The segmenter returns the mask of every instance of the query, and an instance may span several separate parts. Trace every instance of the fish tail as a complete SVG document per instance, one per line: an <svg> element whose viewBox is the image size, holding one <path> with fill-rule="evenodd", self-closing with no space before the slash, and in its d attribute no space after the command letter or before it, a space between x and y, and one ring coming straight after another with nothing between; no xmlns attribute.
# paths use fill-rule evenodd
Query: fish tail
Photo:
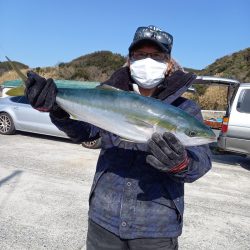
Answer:
<svg viewBox="0 0 250 250"><path fill-rule="evenodd" d="M6 58L11 67L17 74L22 80L21 84L18 87L14 88L11 89L6 92L7 95L12 96L20 96L24 95L25 89L25 82L27 79L27 78L10 59L6 56Z"/></svg>
<svg viewBox="0 0 250 250"><path fill-rule="evenodd" d="M6 94L10 96L23 96L25 92L25 87L21 86L18 86L20 87L13 88L7 91Z"/></svg>

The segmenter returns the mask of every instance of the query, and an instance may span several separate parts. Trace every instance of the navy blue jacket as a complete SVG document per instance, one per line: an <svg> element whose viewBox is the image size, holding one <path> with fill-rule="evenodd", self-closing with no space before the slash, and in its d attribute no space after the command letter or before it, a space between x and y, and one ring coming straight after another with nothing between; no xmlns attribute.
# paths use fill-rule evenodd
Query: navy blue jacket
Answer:
<svg viewBox="0 0 250 250"><path fill-rule="evenodd" d="M102 145L90 194L89 203L89 218L98 224L122 238L127 239L161 237L175 237L180 235L182 231L184 206L184 182L193 182L205 174L211 167L210 151L208 145L186 147L190 162L187 169L181 173L175 174L171 174L163 173L146 163L147 149L147 145L142 143L141 144L124 141L118 136L86 123L69 119L58 119L51 113L51 120L58 128L65 132L76 142L80 142L97 138L101 136ZM193 74L177 71L171 76L165 79L155 93L154 98L160 99L164 102L177 106L201 120L202 118L200 109L193 101L180 97L192 83L195 78ZM127 91L132 90L131 86L132 80L129 75L129 70L125 67L114 73L109 80L105 83Z"/></svg>

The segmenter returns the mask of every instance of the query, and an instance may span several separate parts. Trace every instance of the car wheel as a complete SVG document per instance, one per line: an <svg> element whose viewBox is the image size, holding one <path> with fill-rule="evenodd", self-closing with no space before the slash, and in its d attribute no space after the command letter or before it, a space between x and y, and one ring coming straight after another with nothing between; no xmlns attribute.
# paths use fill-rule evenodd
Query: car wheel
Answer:
<svg viewBox="0 0 250 250"><path fill-rule="evenodd" d="M82 142L82 146L86 148L95 149L97 149L101 147L101 138L98 138L98 139L91 141Z"/></svg>
<svg viewBox="0 0 250 250"><path fill-rule="evenodd" d="M15 129L14 123L10 115L6 113L0 113L0 134L4 134L9 135L14 134L16 130Z"/></svg>

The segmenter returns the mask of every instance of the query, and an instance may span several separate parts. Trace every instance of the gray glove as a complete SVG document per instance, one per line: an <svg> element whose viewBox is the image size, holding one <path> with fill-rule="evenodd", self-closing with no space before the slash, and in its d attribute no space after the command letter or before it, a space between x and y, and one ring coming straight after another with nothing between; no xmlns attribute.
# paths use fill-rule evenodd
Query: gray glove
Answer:
<svg viewBox="0 0 250 250"><path fill-rule="evenodd" d="M40 111L47 112L51 111L53 108L55 104L56 96L57 92L57 88L52 78L47 80L46 79L31 71L30 70L27 74L28 78L26 82L25 81L26 89L26 93L25 91L26 96L30 103L32 107Z"/></svg>
<svg viewBox="0 0 250 250"><path fill-rule="evenodd" d="M176 173L180 172L186 168L189 162L185 148L183 144L171 133L166 132L162 135L158 133L154 133L151 138L148 142L148 146L149 152L153 154L147 156L146 160L150 165L163 172Z"/></svg>
<svg viewBox="0 0 250 250"><path fill-rule="evenodd" d="M53 79L47 79L47 80L39 75L31 71L30 70L27 74L28 80L25 82L26 88L25 94L28 100L32 107L42 112L49 112L55 117L60 119L65 118L69 118L69 114L58 106L56 103L56 97L58 90L55 83Z"/></svg>

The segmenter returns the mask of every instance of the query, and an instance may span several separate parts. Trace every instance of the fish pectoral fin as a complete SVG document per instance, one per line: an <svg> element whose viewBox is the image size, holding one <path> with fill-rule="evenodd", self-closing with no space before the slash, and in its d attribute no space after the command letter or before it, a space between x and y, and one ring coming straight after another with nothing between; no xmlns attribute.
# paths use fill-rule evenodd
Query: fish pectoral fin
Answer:
<svg viewBox="0 0 250 250"><path fill-rule="evenodd" d="M79 120L77 117L71 114L70 113L70 118L74 120Z"/></svg>
<svg viewBox="0 0 250 250"><path fill-rule="evenodd" d="M120 140L123 141L134 143L135 143L135 141L121 137L120 136Z"/></svg>
<svg viewBox="0 0 250 250"><path fill-rule="evenodd" d="M137 133L143 132L145 130L151 130L151 133L154 129L154 126L151 124L137 118L131 117L130 116L127 120L127 122L133 125L135 130L134 132ZM136 143L136 140L126 139L128 138L121 137L121 140L124 141L135 143Z"/></svg>
<svg viewBox="0 0 250 250"><path fill-rule="evenodd" d="M96 86L97 89L106 90L121 91L123 90L114 87L107 84L104 84Z"/></svg>
<svg viewBox="0 0 250 250"><path fill-rule="evenodd" d="M132 118L128 119L128 123L132 123L131 124L139 126L145 128L149 129L153 129L154 127L153 125L143 120L136 118L132 117L134 118L130 119Z"/></svg>
<svg viewBox="0 0 250 250"><path fill-rule="evenodd" d="M70 116L71 119L75 120L79 120L79 118L74 114L70 112L66 111Z"/></svg>

